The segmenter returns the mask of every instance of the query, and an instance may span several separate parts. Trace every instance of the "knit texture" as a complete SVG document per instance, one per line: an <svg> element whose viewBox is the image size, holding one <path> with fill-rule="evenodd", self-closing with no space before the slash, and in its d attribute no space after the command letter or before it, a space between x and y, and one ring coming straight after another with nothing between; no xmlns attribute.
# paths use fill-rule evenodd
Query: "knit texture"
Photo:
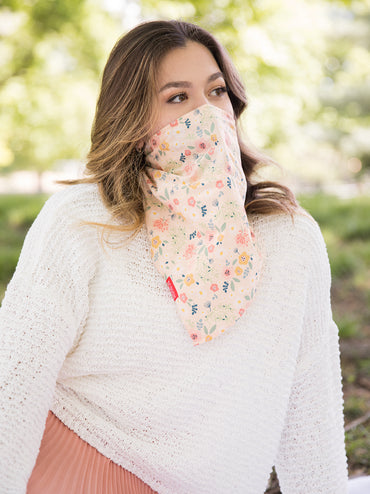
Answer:
<svg viewBox="0 0 370 494"><path fill-rule="evenodd" d="M151 260L149 242L145 226L128 245L119 247L128 234L112 234L112 247L101 244L99 229L82 223L86 221L110 221L95 185L75 185L59 192L49 199L27 235L15 274L8 287L0 314L0 493L23 494L37 457L49 408L70 428L104 455L135 474L161 494L263 494L274 464L283 494L347 494L347 462L344 443L343 402L337 326L333 323L330 305L330 271L325 245L317 224L308 215L296 214L294 221L287 215L256 216L249 219L264 257L264 265L254 302L229 332L204 345L194 346L180 320L168 287Z"/></svg>

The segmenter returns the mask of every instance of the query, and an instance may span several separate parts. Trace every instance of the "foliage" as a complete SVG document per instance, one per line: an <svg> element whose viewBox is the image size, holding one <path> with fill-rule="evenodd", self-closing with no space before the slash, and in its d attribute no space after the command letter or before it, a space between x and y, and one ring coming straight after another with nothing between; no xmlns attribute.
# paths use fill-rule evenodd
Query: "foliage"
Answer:
<svg viewBox="0 0 370 494"><path fill-rule="evenodd" d="M244 79L250 102L244 122L247 137L259 147L265 149L288 170L295 181L309 180L321 183L329 179L357 177L369 164L370 151L365 129L369 123L368 100L370 55L368 51L370 0L295 0L214 0L135 0L116 2L109 0L34 0L26 2L15 0L3 0L0 7L0 169L3 173L26 168L42 171L50 168L60 159L84 157L88 148L89 135L98 88L99 74L116 39L129 25L129 14L136 6L137 20L159 18L179 18L196 22L213 32L228 49Z"/></svg>
<svg viewBox="0 0 370 494"><path fill-rule="evenodd" d="M301 205L307 209L319 223L326 241L333 279L332 283L333 297L337 301L333 305L334 318L338 324L341 337L366 336L370 337L370 230L369 226L370 208L370 196L358 196L351 199L344 200L337 197L320 194L300 198Z"/></svg>
<svg viewBox="0 0 370 494"><path fill-rule="evenodd" d="M15 269L26 232L31 225L46 199L45 195L28 196L16 195L0 196L0 292L3 292ZM0 293L0 298L2 298L2 293Z"/></svg>
<svg viewBox="0 0 370 494"><path fill-rule="evenodd" d="M2 42L0 46L0 170L9 172L15 169L31 169L42 171L51 168L58 159L79 158L86 153L89 133L96 97L98 78L106 52L107 43L114 43L110 33L113 22L108 14L87 0L36 0L28 2L19 2L15 0L4 0L0 8L0 34Z"/></svg>
<svg viewBox="0 0 370 494"><path fill-rule="evenodd" d="M297 180L308 180L322 183L326 180L355 177L367 166L370 153L369 141L364 132L370 121L368 109L369 79L367 75L370 62L370 53L366 50L370 37L370 24L366 21L369 15L370 0L359 1L285 0L217 0L211 3L206 0L141 0L144 15L167 18L175 17L196 22L212 32L227 47L244 78L250 101L249 110L244 122L248 137L259 147L267 149L274 158L290 170L291 175Z"/></svg>

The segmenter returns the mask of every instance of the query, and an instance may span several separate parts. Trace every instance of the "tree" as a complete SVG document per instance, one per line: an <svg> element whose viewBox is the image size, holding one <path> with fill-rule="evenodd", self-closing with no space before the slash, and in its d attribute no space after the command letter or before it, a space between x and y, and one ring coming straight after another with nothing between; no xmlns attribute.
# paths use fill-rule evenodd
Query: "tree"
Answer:
<svg viewBox="0 0 370 494"><path fill-rule="evenodd" d="M117 24L104 10L87 0L39 0L31 2L22 2L15 0L3 0L0 10L1 50L0 97L0 167L3 172L18 169L35 169L41 173L52 166L58 159L81 158L86 152L89 141L89 134L96 98L98 80L107 48L113 41L110 32L116 39Z"/></svg>
<svg viewBox="0 0 370 494"><path fill-rule="evenodd" d="M250 140L267 151L288 169L297 182L310 180L318 183L352 176L347 167L349 156L359 156L364 127L368 122L368 80L369 54L365 46L369 39L369 23L364 26L369 17L369 0L361 2L349 0L294 0L219 0L211 3L206 0L141 0L143 16L173 17L196 22L212 32L227 47L244 79L251 104L243 122ZM330 88L328 92L323 91L332 75L331 71L336 72L335 88ZM345 32L337 30L338 14L347 20ZM362 160L368 152L368 147L363 149ZM351 142L351 152L348 156L348 142ZM343 71L347 74L347 78L343 77Z"/></svg>

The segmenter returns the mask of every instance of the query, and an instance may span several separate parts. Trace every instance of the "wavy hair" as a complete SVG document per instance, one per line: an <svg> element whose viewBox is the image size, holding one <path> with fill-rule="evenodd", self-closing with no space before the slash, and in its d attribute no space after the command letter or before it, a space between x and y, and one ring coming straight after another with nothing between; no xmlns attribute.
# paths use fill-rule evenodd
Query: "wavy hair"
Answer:
<svg viewBox="0 0 370 494"><path fill-rule="evenodd" d="M143 153L138 152L138 146L149 137L150 123L156 120L157 71L164 56L173 49L184 47L190 41L202 44L210 51L223 74L237 122L248 103L242 81L226 51L211 34L199 26L189 23L175 20L167 21L160 20L142 23L120 38L112 50L105 66L91 134L91 147L87 157L86 176L81 179L68 181L68 183L97 183L104 202L111 212L117 226L103 225L109 228L137 232L144 222L144 196L140 184L139 174L145 167L145 159ZM242 165L247 181L247 192L245 206L247 213L271 214L281 212L293 213L298 207L293 194L287 187L272 181L254 181L255 172L260 165L278 164L265 154L245 144L238 133Z"/></svg>

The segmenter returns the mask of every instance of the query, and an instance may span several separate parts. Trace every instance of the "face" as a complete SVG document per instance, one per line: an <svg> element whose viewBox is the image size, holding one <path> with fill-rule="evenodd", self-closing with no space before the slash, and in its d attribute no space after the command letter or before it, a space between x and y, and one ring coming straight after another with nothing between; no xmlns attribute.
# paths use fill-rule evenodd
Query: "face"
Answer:
<svg viewBox="0 0 370 494"><path fill-rule="evenodd" d="M152 134L178 118L202 105L207 104L213 105L228 112L233 115L233 109L228 95L224 77L210 51L201 44L194 42L188 42L185 47L172 49L163 59L159 67L157 101L159 112L159 117L153 128Z"/></svg>

